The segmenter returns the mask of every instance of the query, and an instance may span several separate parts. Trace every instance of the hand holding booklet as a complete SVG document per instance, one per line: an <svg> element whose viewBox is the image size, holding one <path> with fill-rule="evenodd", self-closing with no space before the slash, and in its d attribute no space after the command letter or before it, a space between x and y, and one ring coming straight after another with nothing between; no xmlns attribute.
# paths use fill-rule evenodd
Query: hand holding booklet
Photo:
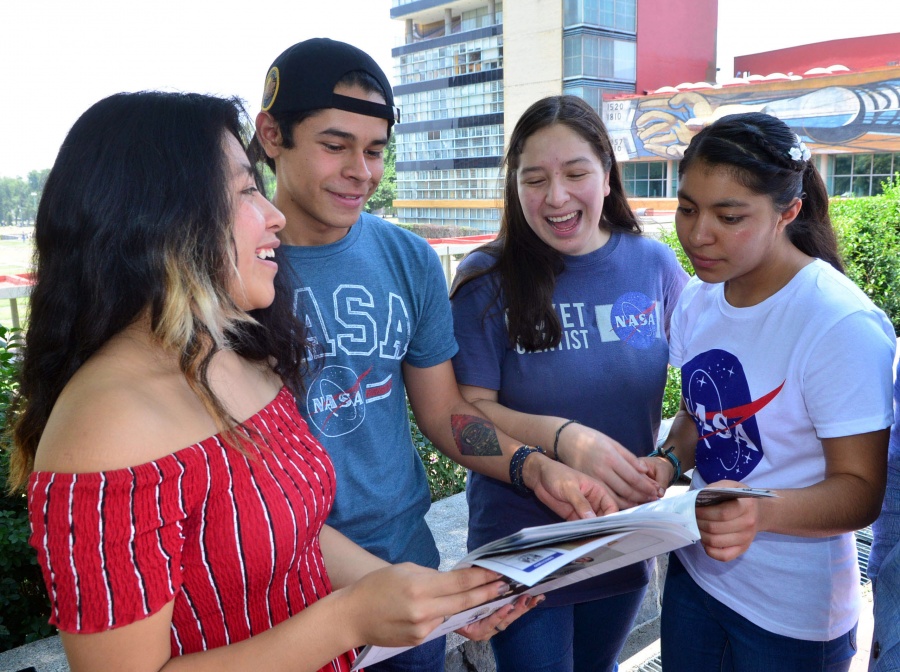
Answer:
<svg viewBox="0 0 900 672"><path fill-rule="evenodd" d="M463 558L453 569L476 565L498 572L510 580L510 591L500 598L452 616L430 634L427 641L484 618L524 593L538 595L686 546L700 539L695 512L695 506L706 506L741 497L775 497L770 490L739 488L706 488L687 492L597 518L584 519L528 528L480 547ZM358 658L352 670L387 659L411 647L384 647L366 646Z"/></svg>

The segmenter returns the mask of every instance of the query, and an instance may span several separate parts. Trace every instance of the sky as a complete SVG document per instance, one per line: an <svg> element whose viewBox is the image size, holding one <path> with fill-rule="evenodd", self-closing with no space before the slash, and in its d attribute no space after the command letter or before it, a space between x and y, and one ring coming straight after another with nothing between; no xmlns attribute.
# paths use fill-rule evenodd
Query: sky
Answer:
<svg viewBox="0 0 900 672"><path fill-rule="evenodd" d="M273 59L287 47L308 37L323 36L350 42L370 53L394 82L391 48L402 43L403 22L390 19L391 0L271 0L257 3L217 0L0 0L0 177L24 176L31 170L50 168L66 133L79 115L97 100L117 92L152 89L202 92L243 98L252 116L258 111L264 77ZM843 37L900 32L900 13L893 8L895 0L752 0L719 0L718 64L722 72L733 71L732 56Z"/></svg>

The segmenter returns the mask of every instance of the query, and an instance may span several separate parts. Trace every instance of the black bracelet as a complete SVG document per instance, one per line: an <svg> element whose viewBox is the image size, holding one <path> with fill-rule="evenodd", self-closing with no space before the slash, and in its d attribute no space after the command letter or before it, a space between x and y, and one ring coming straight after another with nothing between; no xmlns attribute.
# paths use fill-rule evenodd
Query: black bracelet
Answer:
<svg viewBox="0 0 900 672"><path fill-rule="evenodd" d="M509 468L510 481L517 494L524 496L532 495L532 490L525 485L523 478L523 469L526 458L531 454L537 452L545 455L543 448L524 445L517 449L510 461Z"/></svg>
<svg viewBox="0 0 900 672"><path fill-rule="evenodd" d="M556 431L555 436L553 447L553 454L554 460L559 461L558 449L558 445L561 431L566 427L572 424L582 424L574 419L570 419L562 424Z"/></svg>

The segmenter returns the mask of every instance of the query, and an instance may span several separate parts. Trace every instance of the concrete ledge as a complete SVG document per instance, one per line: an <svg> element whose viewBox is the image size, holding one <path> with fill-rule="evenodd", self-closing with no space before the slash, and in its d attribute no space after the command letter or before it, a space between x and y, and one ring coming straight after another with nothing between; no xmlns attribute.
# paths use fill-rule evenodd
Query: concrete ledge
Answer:
<svg viewBox="0 0 900 672"><path fill-rule="evenodd" d="M58 635L41 640L4 652L0 654L0 672L18 672L32 668L38 672L68 672L69 668Z"/></svg>

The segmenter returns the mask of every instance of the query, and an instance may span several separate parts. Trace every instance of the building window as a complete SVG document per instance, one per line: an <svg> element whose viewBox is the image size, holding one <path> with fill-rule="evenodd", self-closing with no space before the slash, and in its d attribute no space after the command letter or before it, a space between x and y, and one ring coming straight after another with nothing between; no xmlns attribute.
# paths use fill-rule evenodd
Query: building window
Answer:
<svg viewBox="0 0 900 672"><path fill-rule="evenodd" d="M472 168L468 169L403 171L397 171L397 199L402 200L436 200L501 199L503 195L503 176L499 168Z"/></svg>
<svg viewBox="0 0 900 672"><path fill-rule="evenodd" d="M462 159L470 157L503 156L504 133L502 125L491 125L398 134L396 160L400 162L445 159Z"/></svg>
<svg viewBox="0 0 900 672"><path fill-rule="evenodd" d="M495 25L501 25L503 18L503 5L499 0L495 3L493 16L489 11L489 6L485 5L474 9L452 14L449 30L443 19L433 20L429 23L413 23L411 34L407 34L407 44L419 42L475 30ZM393 7L410 4L419 0L393 0ZM429 18L436 18L432 13Z"/></svg>
<svg viewBox="0 0 900 672"><path fill-rule="evenodd" d="M491 81L451 88L445 88L401 95L396 100L402 111L403 119L405 123L491 114L503 112L503 82L499 80Z"/></svg>
<svg viewBox="0 0 900 672"><path fill-rule="evenodd" d="M650 162L624 162L619 164L622 171L623 185L628 196L640 198L667 198L666 188L667 176L667 163L663 161L652 161Z"/></svg>
<svg viewBox="0 0 900 672"><path fill-rule="evenodd" d="M566 27L584 24L634 34L636 30L636 0L564 0L564 23Z"/></svg>
<svg viewBox="0 0 900 672"><path fill-rule="evenodd" d="M402 55L395 60L395 72L401 84L427 81L480 71L503 68L503 55L502 36L493 36Z"/></svg>
<svg viewBox="0 0 900 672"><path fill-rule="evenodd" d="M833 168L829 182L829 191L830 195L863 197L882 194L882 183L891 177L895 172L900 171L900 153L883 153L881 154L852 154L836 155L834 159Z"/></svg>
<svg viewBox="0 0 900 672"><path fill-rule="evenodd" d="M400 224L437 224L447 226L467 227L475 229L482 233L493 233L499 231L500 210L493 208L404 208L397 208L397 216Z"/></svg>
<svg viewBox="0 0 900 672"><path fill-rule="evenodd" d="M601 88L586 86L566 86L562 92L567 95L573 95L583 99L600 115L602 107L602 97L603 91Z"/></svg>
<svg viewBox="0 0 900 672"><path fill-rule="evenodd" d="M564 77L587 77L599 79L620 80L634 82L636 78L636 42L620 40L592 35L571 35L564 37Z"/></svg>
<svg viewBox="0 0 900 672"><path fill-rule="evenodd" d="M467 31L485 27L492 25L488 7L484 6L473 10L461 12L461 22L460 31ZM502 2L495 2L495 15L494 19L497 24L502 23Z"/></svg>

